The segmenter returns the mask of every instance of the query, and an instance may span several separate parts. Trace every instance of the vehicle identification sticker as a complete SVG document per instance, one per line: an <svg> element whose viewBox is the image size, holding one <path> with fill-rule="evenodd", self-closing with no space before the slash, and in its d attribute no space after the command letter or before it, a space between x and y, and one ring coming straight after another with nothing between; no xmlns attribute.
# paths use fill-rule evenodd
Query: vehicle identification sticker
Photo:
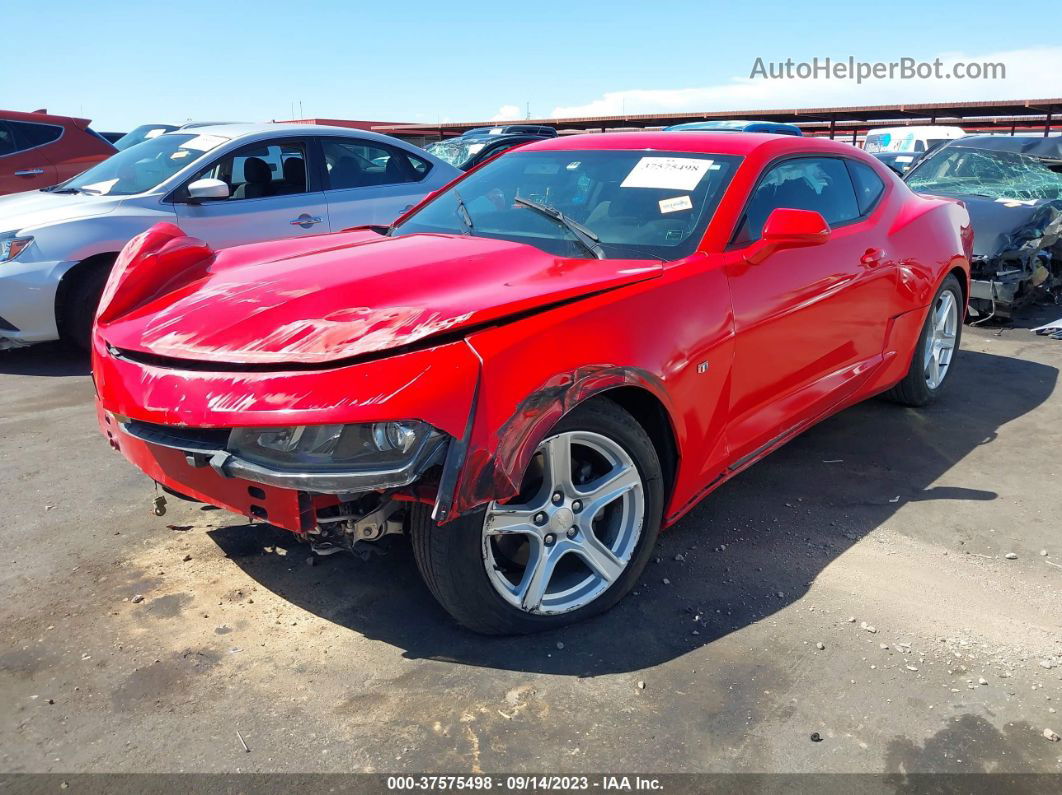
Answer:
<svg viewBox="0 0 1062 795"><path fill-rule="evenodd" d="M693 209L693 205L690 196L680 196L672 198L660 200L659 204L661 214Z"/></svg>
<svg viewBox="0 0 1062 795"><path fill-rule="evenodd" d="M713 160L676 157L642 157L621 183L621 188L643 188L685 190L693 190L712 165Z"/></svg>

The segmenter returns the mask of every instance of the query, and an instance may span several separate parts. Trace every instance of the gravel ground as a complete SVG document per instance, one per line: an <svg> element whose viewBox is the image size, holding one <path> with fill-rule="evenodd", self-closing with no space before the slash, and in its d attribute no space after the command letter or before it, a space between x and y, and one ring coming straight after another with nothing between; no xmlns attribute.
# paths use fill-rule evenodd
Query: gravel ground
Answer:
<svg viewBox="0 0 1062 795"><path fill-rule="evenodd" d="M369 561L337 555L307 566L307 551L281 531L171 499L165 518L152 516L152 485L106 445L96 429L85 362L55 346L0 353L0 561L0 772L359 771L536 772L1062 772L1062 746L1044 733L1062 730L1062 403L1057 394L1062 345L1017 328L1003 331L968 329L949 395L930 410L916 411L873 400L823 423L718 491L663 537L637 592L604 617L550 635L502 640L476 637L454 626L421 585L404 539L394 539Z"/></svg>

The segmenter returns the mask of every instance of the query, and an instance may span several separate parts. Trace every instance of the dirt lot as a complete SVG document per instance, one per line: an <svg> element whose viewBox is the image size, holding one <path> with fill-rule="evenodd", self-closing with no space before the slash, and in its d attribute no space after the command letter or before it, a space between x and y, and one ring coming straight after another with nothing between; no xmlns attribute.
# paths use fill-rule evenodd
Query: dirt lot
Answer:
<svg viewBox="0 0 1062 795"><path fill-rule="evenodd" d="M605 771L1062 771L1062 744L1045 739L1044 729L1062 730L1062 345L1023 330L968 330L948 398L921 413L872 400L822 424L720 490L664 537L637 593L600 619L554 634L518 639L483 639L458 629L429 597L400 538L372 561L335 556L307 566L307 552L283 533L172 499L165 518L152 516L152 485L106 445L95 429L91 383L82 360L53 346L0 354L0 561L0 771Z"/></svg>

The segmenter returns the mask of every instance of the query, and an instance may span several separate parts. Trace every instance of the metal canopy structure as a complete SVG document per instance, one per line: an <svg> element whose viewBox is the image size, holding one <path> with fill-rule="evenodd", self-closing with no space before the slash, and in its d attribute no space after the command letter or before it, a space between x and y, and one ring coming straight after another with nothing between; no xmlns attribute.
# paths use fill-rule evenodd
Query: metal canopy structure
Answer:
<svg viewBox="0 0 1062 795"><path fill-rule="evenodd" d="M771 110L743 110L665 114L639 114L616 116L529 119L510 122L482 121L431 125L419 124L385 124L371 127L373 131L400 136L453 137L475 127L495 126L507 123L527 123L553 126L562 134L657 129L674 124L710 120L749 119L797 124L806 134L856 138L873 128L912 125L955 125L972 131L983 130L1049 134L1052 129L1062 129L1062 98L1045 99L889 105Z"/></svg>

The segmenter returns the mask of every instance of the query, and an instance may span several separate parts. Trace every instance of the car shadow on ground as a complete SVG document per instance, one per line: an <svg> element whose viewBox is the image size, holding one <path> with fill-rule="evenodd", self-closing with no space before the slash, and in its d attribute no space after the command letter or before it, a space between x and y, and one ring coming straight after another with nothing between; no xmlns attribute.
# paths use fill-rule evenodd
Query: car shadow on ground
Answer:
<svg viewBox="0 0 1062 795"><path fill-rule="evenodd" d="M264 525L223 526L209 533L222 550L257 582L296 605L350 630L399 647L407 657L446 660L475 666L583 676L635 671L670 660L777 612L802 597L821 570L859 540L887 522L904 503L919 500L993 500L994 491L933 484L976 447L993 444L998 428L1042 404L1054 391L1058 374L1056 368L1013 358L963 350L947 395L927 410L906 409L882 400L871 400L827 420L719 489L660 539L656 555L633 593L607 614L542 636L485 638L459 628L435 602L420 579L404 537L392 537L383 549L387 554L364 561L340 554L305 565L310 552L289 534Z"/></svg>
<svg viewBox="0 0 1062 795"><path fill-rule="evenodd" d="M0 374L57 377L88 375L91 370L90 356L87 352L60 342L52 342L0 351Z"/></svg>

